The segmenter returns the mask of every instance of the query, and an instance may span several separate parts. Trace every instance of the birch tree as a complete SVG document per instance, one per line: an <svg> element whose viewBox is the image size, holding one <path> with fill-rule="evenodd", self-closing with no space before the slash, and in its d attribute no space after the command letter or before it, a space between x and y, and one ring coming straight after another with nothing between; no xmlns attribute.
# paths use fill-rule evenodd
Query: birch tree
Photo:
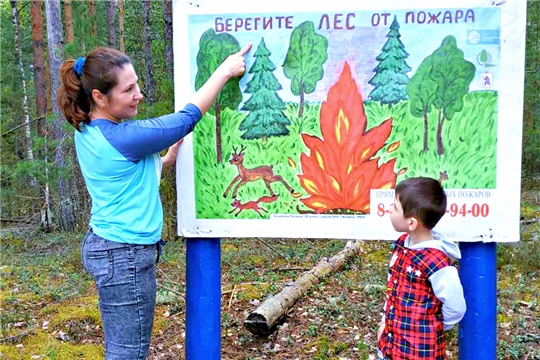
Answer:
<svg viewBox="0 0 540 360"><path fill-rule="evenodd" d="M60 6L60 0L45 0L47 35L48 43L49 65L51 85L51 89L57 90L60 84L60 67L63 61L62 26ZM60 222L59 227L63 230L74 230L75 226L75 219L69 189L69 181L62 176L58 176L58 203L60 214ZM54 125L54 137L58 140L58 145L54 155L56 165L61 169L66 166L66 162L64 139L67 136L61 127L65 120L60 110L56 96L52 96L52 109L56 117ZM56 91L51 92L56 95Z"/></svg>
<svg viewBox="0 0 540 360"><path fill-rule="evenodd" d="M33 160L34 158L32 147L32 142L30 124L28 104L27 86L22 58L22 34L19 19L19 13L17 7L17 0L10 0L12 11L12 21L14 25L14 33L15 57L17 64L18 73L21 84L23 94L23 120L24 128L25 150L27 160Z"/></svg>

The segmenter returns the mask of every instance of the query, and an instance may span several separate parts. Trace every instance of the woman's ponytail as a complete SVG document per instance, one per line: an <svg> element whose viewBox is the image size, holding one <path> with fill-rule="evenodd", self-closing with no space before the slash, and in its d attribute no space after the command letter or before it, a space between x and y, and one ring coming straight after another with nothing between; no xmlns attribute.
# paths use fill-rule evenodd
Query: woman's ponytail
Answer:
<svg viewBox="0 0 540 360"><path fill-rule="evenodd" d="M80 122L89 124L90 120L89 115L91 108L90 101L86 92L83 86L81 76L76 72L74 67L76 63L74 60L67 60L62 65L60 69L61 84L57 92L57 99L60 109L69 123L79 131L81 131L80 126Z"/></svg>

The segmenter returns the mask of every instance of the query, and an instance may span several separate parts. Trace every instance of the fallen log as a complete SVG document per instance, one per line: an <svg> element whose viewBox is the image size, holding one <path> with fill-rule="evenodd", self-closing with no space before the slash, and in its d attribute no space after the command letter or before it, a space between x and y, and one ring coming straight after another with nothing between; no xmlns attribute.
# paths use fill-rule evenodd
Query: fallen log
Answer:
<svg viewBox="0 0 540 360"><path fill-rule="evenodd" d="M304 293L314 285L320 282L323 278L332 273L341 269L348 259L361 252L361 247L362 241L358 240L356 241L348 241L344 249L329 259L325 258L320 259L316 266L304 274L294 282L286 286L277 294L267 299L254 311L247 316L244 322L244 327L254 335L265 336L273 332L275 326L278 322Z"/></svg>

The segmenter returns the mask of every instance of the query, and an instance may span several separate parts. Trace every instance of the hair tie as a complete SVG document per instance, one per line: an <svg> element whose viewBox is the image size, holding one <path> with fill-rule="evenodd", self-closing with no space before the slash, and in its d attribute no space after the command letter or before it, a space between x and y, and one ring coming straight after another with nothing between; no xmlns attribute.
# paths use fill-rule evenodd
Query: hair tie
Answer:
<svg viewBox="0 0 540 360"><path fill-rule="evenodd" d="M79 57L75 62L75 63L73 67L74 70L79 77L82 77L83 73L83 69L85 62L85 57Z"/></svg>

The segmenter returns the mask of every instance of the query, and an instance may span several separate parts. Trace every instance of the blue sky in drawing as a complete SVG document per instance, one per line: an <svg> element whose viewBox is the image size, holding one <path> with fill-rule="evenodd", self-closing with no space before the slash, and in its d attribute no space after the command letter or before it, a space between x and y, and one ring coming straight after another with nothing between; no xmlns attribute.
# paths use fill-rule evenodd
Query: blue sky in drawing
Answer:
<svg viewBox="0 0 540 360"><path fill-rule="evenodd" d="M290 90L290 80L285 77L281 66L288 49L290 36L294 28L305 21L313 21L315 28L315 32L325 36L329 40L328 59L324 65L324 77L318 84L314 93L306 95L306 101L324 101L329 87L336 82L346 60L350 64L353 74L362 95L366 98L372 89L368 82L373 75L373 70L377 65L376 57L380 54L392 21L395 15L400 26L401 40L405 46L405 50L410 54L406 61L413 70L407 74L410 78L423 59L439 47L443 39L448 35L455 36L459 48L464 51L466 59L474 63L477 70L469 90L481 90L481 74L486 70L491 73L493 86L489 90L497 90L500 58L500 46L499 42L500 22L499 8L471 8L474 12L474 22L461 20L457 22L433 24L406 23L405 18L406 10L391 10L385 11L391 14L386 25L371 26L373 11L351 11L345 10L326 13L332 18L336 14L356 13L351 23L356 27L352 30L327 30L325 25L318 29L323 12L297 12L255 13L208 15L192 15L188 16L190 78L192 90L197 69L196 59L200 36L207 30L214 27L215 17L228 18L237 18L281 16L293 16L292 23L293 29L252 30L248 31L240 29L230 32L242 46L249 42L253 43L253 47L246 57L248 71L254 60L253 55L262 37L272 54L270 58L277 68L274 74L283 87L278 94L286 101L298 101L298 97L293 95ZM477 61L478 56L484 48L491 57L490 62L493 66L486 69ZM449 11L454 21L457 9L420 9L426 13L441 13L439 19L441 23L445 11ZM242 90L251 76L246 74L241 82ZM461 9L464 15L468 9Z"/></svg>

